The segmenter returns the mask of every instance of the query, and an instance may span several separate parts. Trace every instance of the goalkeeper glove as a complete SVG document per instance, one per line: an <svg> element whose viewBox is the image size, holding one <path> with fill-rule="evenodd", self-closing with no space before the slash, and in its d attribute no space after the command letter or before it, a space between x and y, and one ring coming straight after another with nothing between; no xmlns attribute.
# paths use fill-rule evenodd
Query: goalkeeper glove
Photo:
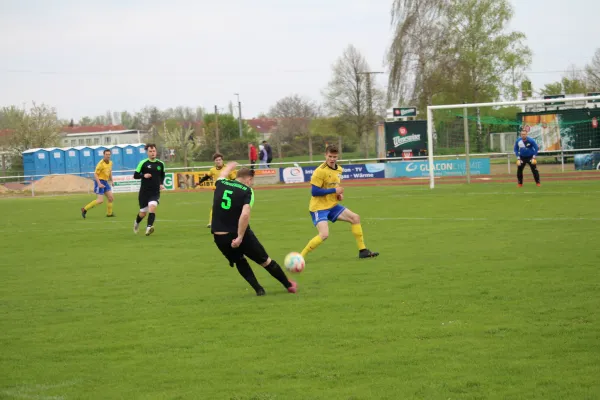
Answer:
<svg viewBox="0 0 600 400"><path fill-rule="evenodd" d="M521 164L521 160L519 159L517 159L516 164L518 166L522 165Z"/></svg>
<svg viewBox="0 0 600 400"><path fill-rule="evenodd" d="M531 162L534 166L535 164L536 166L537 162L536 158L533 158Z"/></svg>

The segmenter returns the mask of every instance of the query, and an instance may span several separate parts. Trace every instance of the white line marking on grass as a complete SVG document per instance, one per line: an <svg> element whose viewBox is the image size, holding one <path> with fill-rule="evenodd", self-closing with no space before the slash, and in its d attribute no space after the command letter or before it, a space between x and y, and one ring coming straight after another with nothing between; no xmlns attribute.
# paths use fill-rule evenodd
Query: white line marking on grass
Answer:
<svg viewBox="0 0 600 400"><path fill-rule="evenodd" d="M62 388L72 386L76 384L76 382L71 381L67 381L62 383L52 385L42 384L31 385L23 386L11 389L5 389L0 392L5 395L16 398L26 399L41 400L63 400L66 398L63 396L48 396L44 395L34 394L34 392L41 392L53 389Z"/></svg>

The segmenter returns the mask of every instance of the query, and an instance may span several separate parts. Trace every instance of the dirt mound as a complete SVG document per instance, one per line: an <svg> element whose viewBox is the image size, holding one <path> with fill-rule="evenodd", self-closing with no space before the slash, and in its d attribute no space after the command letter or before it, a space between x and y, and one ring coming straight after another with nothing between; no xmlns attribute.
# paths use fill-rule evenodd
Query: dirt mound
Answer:
<svg viewBox="0 0 600 400"><path fill-rule="evenodd" d="M86 193L89 191L93 190L93 182L92 180L72 175L57 175L55 176L47 176L34 183L34 192L41 192L72 193L82 192ZM30 190L29 188L24 190Z"/></svg>
<svg viewBox="0 0 600 400"><path fill-rule="evenodd" d="M5 193L7 193L11 191L5 187L6 186L0 185L0 194Z"/></svg>

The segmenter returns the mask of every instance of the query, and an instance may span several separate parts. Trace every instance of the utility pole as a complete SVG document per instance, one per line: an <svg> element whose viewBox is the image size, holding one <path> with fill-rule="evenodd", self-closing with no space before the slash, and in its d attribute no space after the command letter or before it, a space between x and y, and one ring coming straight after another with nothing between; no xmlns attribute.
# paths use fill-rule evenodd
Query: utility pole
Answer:
<svg viewBox="0 0 600 400"><path fill-rule="evenodd" d="M218 153L219 153L219 134L218 115L218 109L216 104L215 107L215 114L216 132L216 137L215 152Z"/></svg>
<svg viewBox="0 0 600 400"><path fill-rule="evenodd" d="M369 131L375 125L373 111L372 97L372 93L371 74L383 74L383 72L377 71L365 71L363 72L358 72L359 75L366 75L367 105L367 123ZM365 137L365 150L366 158L368 158L369 149L368 142L368 131Z"/></svg>
<svg viewBox="0 0 600 400"><path fill-rule="evenodd" d="M238 117L239 131L239 135L241 139L243 134L242 125L242 112L241 103L239 99L239 94L237 93L235 93L233 94L237 96L238 103L238 107L239 113Z"/></svg>

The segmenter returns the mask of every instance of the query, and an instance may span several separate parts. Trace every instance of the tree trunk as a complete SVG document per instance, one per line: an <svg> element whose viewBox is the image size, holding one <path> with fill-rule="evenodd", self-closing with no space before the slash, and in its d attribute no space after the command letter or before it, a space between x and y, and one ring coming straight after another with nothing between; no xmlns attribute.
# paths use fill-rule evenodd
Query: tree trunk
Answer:
<svg viewBox="0 0 600 400"><path fill-rule="evenodd" d="M364 132L366 133L363 133L364 142L365 158L369 158L369 145L368 136L368 132Z"/></svg>
<svg viewBox="0 0 600 400"><path fill-rule="evenodd" d="M338 139L338 149L339 157L341 160L343 155L342 152L342 136L339 136Z"/></svg>
<svg viewBox="0 0 600 400"><path fill-rule="evenodd" d="M313 150L312 135L309 134L308 138L308 142L309 160L312 161L313 161Z"/></svg>

